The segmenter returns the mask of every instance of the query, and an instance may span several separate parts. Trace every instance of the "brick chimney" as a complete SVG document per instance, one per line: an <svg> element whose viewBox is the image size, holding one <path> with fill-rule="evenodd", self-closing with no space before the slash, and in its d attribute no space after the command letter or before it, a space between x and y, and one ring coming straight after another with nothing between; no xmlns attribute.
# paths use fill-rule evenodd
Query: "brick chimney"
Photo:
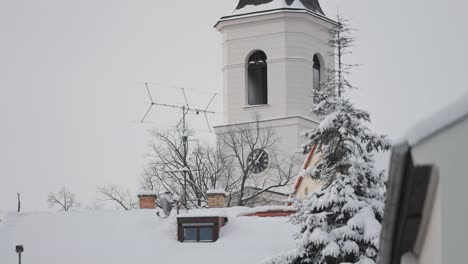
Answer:
<svg viewBox="0 0 468 264"><path fill-rule="evenodd" d="M156 207L156 198L157 196L155 192L151 191L143 191L145 192L141 192L138 196L139 200L139 208L142 209L155 209Z"/></svg>
<svg viewBox="0 0 468 264"><path fill-rule="evenodd" d="M208 207L211 208L222 208L225 206L225 202L226 192L223 190L209 190L207 191L208 203Z"/></svg>

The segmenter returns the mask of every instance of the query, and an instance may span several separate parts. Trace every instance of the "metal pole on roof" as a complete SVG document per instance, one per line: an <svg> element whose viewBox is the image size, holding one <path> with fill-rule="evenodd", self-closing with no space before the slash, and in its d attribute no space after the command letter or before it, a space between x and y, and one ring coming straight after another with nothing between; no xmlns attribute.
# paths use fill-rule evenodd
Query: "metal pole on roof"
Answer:
<svg viewBox="0 0 468 264"><path fill-rule="evenodd" d="M17 196L17 212L20 212L21 210L21 203L20 198L20 194L18 191Z"/></svg>
<svg viewBox="0 0 468 264"><path fill-rule="evenodd" d="M185 106L182 107L183 114L182 112L183 131L182 136L184 152L183 154L184 156L184 168L183 172L184 178L183 202L185 207L188 208L187 203L187 172L185 168L189 167L188 166L187 162L188 142L188 137L186 129L186 114L187 114ZM185 96L185 91L184 93L184 98Z"/></svg>
<svg viewBox="0 0 468 264"><path fill-rule="evenodd" d="M21 264L21 255L24 250L24 249L23 245L17 245L15 248L15 250L18 254L18 263Z"/></svg>

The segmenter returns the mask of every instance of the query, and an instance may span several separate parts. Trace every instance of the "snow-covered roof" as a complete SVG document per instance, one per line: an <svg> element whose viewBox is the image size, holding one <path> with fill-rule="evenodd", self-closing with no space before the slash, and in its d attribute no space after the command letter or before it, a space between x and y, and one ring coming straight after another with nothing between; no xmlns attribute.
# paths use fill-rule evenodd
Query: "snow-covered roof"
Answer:
<svg viewBox="0 0 468 264"><path fill-rule="evenodd" d="M226 191L222 189L211 189L213 190L209 190L208 189L207 194L220 194L227 195Z"/></svg>
<svg viewBox="0 0 468 264"><path fill-rule="evenodd" d="M187 212L181 212L178 217L213 217L215 216L232 218L237 217L249 215L257 213L269 212L273 211L278 212L287 212L296 211L295 207L289 206L260 206L255 208L243 207L217 208L191 210Z"/></svg>
<svg viewBox="0 0 468 264"><path fill-rule="evenodd" d="M425 120L420 122L410 129L406 136L406 141L412 146L416 145L420 143L426 139L442 131L453 124L458 122L468 117L468 93L464 94L466 95L460 97L453 103Z"/></svg>
<svg viewBox="0 0 468 264"><path fill-rule="evenodd" d="M156 196L159 194L155 191L140 191L138 194L138 196Z"/></svg>
<svg viewBox="0 0 468 264"><path fill-rule="evenodd" d="M240 0L233 14L236 15L253 13L266 11L280 9L299 9L311 11L320 15L324 15L319 3L318 0Z"/></svg>
<svg viewBox="0 0 468 264"><path fill-rule="evenodd" d="M217 264L260 263L265 259L285 250L294 248L295 243L292 237L296 230L286 217L273 217L269 218L242 216L237 215L254 209L242 208L222 209L228 218L228 222L221 230L219 241L212 243L182 243L177 241L177 221L175 216L165 219L156 216L156 210L108 211L67 212L49 213L10 213L0 224L0 263L17 263L15 245L20 244L24 245L24 252L22 256L23 263L48 264L81 264L108 263L117 264L140 263L169 263L173 264L198 263Z"/></svg>

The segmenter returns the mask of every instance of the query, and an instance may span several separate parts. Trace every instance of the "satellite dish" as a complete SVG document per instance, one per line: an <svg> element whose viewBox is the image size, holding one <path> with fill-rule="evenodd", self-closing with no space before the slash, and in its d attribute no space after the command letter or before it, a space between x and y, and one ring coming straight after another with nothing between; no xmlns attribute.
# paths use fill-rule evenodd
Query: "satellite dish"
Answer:
<svg viewBox="0 0 468 264"><path fill-rule="evenodd" d="M165 192L167 193L162 194L160 198L160 202L161 208L162 208L165 215L165 217L161 217L159 212L156 213L159 217L164 218L168 218L170 215L173 208L176 207L177 209L177 214L179 214L179 207L180 197L177 195L173 195L169 192Z"/></svg>
<svg viewBox="0 0 468 264"><path fill-rule="evenodd" d="M161 199L161 203L163 211L166 216L170 216L171 211L173 207L173 204L172 199L166 196L163 196Z"/></svg>
<svg viewBox="0 0 468 264"><path fill-rule="evenodd" d="M177 195L173 195L169 192L165 192L161 197L160 200L161 206L166 217L169 217L174 206L178 206L179 200L180 202L180 197Z"/></svg>

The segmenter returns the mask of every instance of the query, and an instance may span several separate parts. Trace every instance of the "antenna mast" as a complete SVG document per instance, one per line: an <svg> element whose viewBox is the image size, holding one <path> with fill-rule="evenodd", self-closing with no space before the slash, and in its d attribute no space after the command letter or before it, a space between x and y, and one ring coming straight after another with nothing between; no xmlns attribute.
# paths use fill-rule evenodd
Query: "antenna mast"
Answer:
<svg viewBox="0 0 468 264"><path fill-rule="evenodd" d="M207 114L215 114L215 112L207 110L214 100L218 93L214 93L209 102L204 109L195 108L191 108L188 102L186 94L184 88L181 88L183 96L185 101L185 105L176 105L160 103L154 101L150 91L149 86L147 82L145 82L145 86L150 100L150 104L146 112L141 121L143 124L154 105L155 106L158 106L170 108L176 108L182 110L182 119L178 122L177 127L180 127L181 124L182 126L183 156L184 157L183 162L184 168L179 172L183 172L184 182L184 194L182 198L182 202L187 209L187 173L190 169L187 162L188 148L188 137L186 121L186 115L190 113L194 113L198 116L201 112L205 117L206 123L211 134L212 130L208 118Z"/></svg>

